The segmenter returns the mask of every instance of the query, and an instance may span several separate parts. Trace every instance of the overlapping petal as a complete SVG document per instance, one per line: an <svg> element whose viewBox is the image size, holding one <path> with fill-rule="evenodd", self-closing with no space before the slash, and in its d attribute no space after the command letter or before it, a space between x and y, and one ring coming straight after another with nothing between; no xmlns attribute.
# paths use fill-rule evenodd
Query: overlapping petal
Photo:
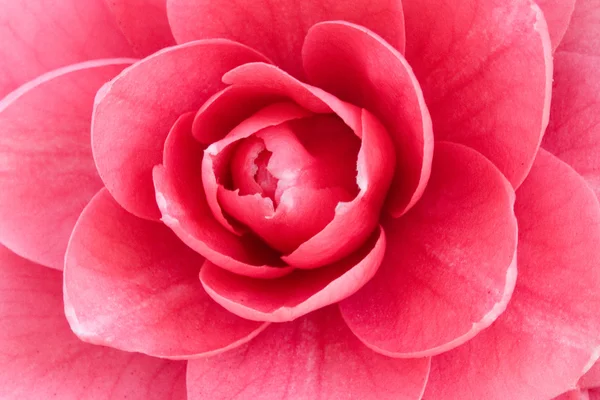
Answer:
<svg viewBox="0 0 600 400"><path fill-rule="evenodd" d="M462 145L439 142L433 162L431 179L422 198L412 210L399 219L389 219L383 224L388 240L387 251L381 267L375 277L353 296L340 303L342 314L351 329L366 345L383 354L400 357L421 357L442 353L463 343L491 324L504 310L510 298L516 279L515 257L517 240L517 226L513 211L514 193L506 179L490 162L478 153Z"/></svg>
<svg viewBox="0 0 600 400"><path fill-rule="evenodd" d="M181 117L174 125L165 144L163 164L154 168L153 175L157 200L164 224L171 228L182 241L209 260L232 272L246 276L266 278L279 277L291 272L292 268L285 268L277 253L272 250L253 235L235 235L216 220L211 211L203 188L201 162L205 148L191 136L193 112Z"/></svg>
<svg viewBox="0 0 600 400"><path fill-rule="evenodd" d="M217 353L240 345L259 333L267 325L242 319L228 312L211 300L201 286L197 276L205 259L185 246L169 229L158 223L141 219L122 209L104 188L94 198L83 212L73 232L65 258L64 285L65 312L72 329L82 339L89 342L161 357L177 359Z"/></svg>
<svg viewBox="0 0 600 400"><path fill-rule="evenodd" d="M362 0L346 0L342 2L335 0L304 0L300 3L295 0L255 0L251 2L223 0L167 0L168 15L175 37L179 43L206 38L228 38L245 44L256 49L272 59L274 63L298 78L303 78L304 74L301 61L301 49L304 38L310 27L318 22L330 20L344 20L362 25L376 32L400 51L404 51L404 22L401 2L396 0L373 0L366 2Z"/></svg>
<svg viewBox="0 0 600 400"><path fill-rule="evenodd" d="M399 360L374 353L360 343L347 328L335 307L331 306L289 323L271 325L265 332L245 346L217 357L189 361L187 377L189 400L238 398L263 400L278 399L286 400L307 399L351 399L377 400L382 399L413 400L421 397L428 375L429 359Z"/></svg>
<svg viewBox="0 0 600 400"><path fill-rule="evenodd" d="M548 122L552 79L552 50L547 27L541 10L531 0L459 0L450 2L445 0L403 0L406 17L407 47L406 57L421 85L431 116L436 139L464 144L479 151L498 167L515 187L521 184L530 169Z"/></svg>
<svg viewBox="0 0 600 400"><path fill-rule="evenodd" d="M210 263L206 263L199 274L204 287L212 298L232 313L251 320L278 322L293 320L312 311L337 302L355 292L373 276L379 267L386 248L385 235L381 229L367 240L361 249L337 263L309 271L299 269L282 278L270 280L260 280L239 276L226 271Z"/></svg>
<svg viewBox="0 0 600 400"><path fill-rule="evenodd" d="M137 216L149 219L157 219L161 216L156 204L152 176L152 168L161 162L164 143L171 127L181 114L196 110L211 96L225 86L220 81L222 75L234 67L251 61L264 61L264 57L253 50L237 43L222 39L215 39L188 43L164 49L128 68L98 92L94 109L92 128L92 148L98 171L108 190L123 207Z"/></svg>
<svg viewBox="0 0 600 400"><path fill-rule="evenodd" d="M63 0L59 3L54 1L50 7L46 0L1 0L0 5L0 77L0 99L12 90L46 72L72 64L100 58L130 57L134 56L132 49L121 33L102 0Z"/></svg>
<svg viewBox="0 0 600 400"><path fill-rule="evenodd" d="M555 54L554 62L555 71L550 122L542 146L571 166L586 179L600 199L600 114L597 109L600 105L600 52L597 47L600 42L598 38L600 19L600 2L591 0L582 0L577 2L571 25L566 33L564 41Z"/></svg>
<svg viewBox="0 0 600 400"><path fill-rule="evenodd" d="M388 197L388 209L394 216L400 216L420 198L429 177L433 152L433 135L430 117L419 84L403 56L380 37L365 28L344 22L327 22L315 25L310 30L303 45L303 61L306 72L311 83L350 103L367 109L380 119L386 128L393 142L396 154L395 176Z"/></svg>
<svg viewBox="0 0 600 400"><path fill-rule="evenodd" d="M125 398L133 400L186 400L185 374L186 362L163 360L139 354L127 353L105 347L95 346L81 342L70 330L63 311L62 276L59 272L35 264L19 257L0 245L0 369L0 397L5 400L44 399L79 400L83 399L108 400Z"/></svg>
<svg viewBox="0 0 600 400"><path fill-rule="evenodd" d="M536 2L542 10L547 23L553 50L555 50L561 42L568 27L574 10L576 1L574 0L535 0Z"/></svg>
<svg viewBox="0 0 600 400"><path fill-rule="evenodd" d="M76 64L47 73L22 86L0 102L0 214L0 241L20 255L41 264L62 270L65 249L73 227L80 212L97 191L102 188L102 183L96 171L90 145L89 130L95 93L106 82L135 60L127 59L104 59Z"/></svg>
<svg viewBox="0 0 600 400"><path fill-rule="evenodd" d="M600 277L597 266L597 253L600 246L600 206L597 199L581 177L567 165L545 151L541 150L527 179L517 192L515 209L519 225L519 250L518 255L519 277L509 306L496 322L467 343L451 351L433 358L432 373L424 398L453 400L506 399L524 400L552 398L575 387L578 379L596 359L599 346L600 317L597 311L600 305L597 289L600 285Z"/></svg>
<svg viewBox="0 0 600 400"><path fill-rule="evenodd" d="M168 46L174 45L175 43L168 21L166 9L166 0L105 0L107 6L114 16L118 25L136 53L143 57Z"/></svg>

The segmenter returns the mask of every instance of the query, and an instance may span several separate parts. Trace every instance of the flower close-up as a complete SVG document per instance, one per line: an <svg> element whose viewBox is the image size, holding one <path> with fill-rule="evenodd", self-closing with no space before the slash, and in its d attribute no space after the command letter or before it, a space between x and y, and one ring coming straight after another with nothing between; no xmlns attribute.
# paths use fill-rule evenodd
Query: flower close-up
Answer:
<svg viewBox="0 0 600 400"><path fill-rule="evenodd" d="M600 0L0 0L0 399L29 400L209 400L600 400L600 261Z"/></svg>

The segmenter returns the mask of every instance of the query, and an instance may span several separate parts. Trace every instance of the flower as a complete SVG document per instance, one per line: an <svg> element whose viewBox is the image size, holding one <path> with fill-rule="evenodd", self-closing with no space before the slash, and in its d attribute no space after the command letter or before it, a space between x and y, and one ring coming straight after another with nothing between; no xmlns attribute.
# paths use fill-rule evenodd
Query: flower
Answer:
<svg viewBox="0 0 600 400"><path fill-rule="evenodd" d="M105 0L0 0L0 97L0 313L0 397L44 399L280 399L550 399L556 396L593 396L598 383L596 361L600 355L599 284L600 194L598 137L600 1L460 0L319 0Z"/></svg>

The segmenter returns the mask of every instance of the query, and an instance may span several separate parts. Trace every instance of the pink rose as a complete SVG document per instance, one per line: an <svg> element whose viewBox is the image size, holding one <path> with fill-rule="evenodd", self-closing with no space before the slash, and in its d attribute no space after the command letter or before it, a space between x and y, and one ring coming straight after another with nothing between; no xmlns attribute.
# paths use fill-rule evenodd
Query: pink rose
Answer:
<svg viewBox="0 0 600 400"><path fill-rule="evenodd" d="M0 0L0 243L0 398L5 399L317 399L539 400L598 396L600 343L600 147L600 0L310 0Z"/></svg>

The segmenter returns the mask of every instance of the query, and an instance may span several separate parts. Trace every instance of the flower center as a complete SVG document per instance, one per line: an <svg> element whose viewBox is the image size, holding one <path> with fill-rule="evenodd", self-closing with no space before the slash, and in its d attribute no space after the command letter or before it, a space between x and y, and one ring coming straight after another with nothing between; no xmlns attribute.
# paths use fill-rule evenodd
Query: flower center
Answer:
<svg viewBox="0 0 600 400"><path fill-rule="evenodd" d="M254 162L256 168L256 172L254 175L254 180L262 190L261 195L266 198L270 198L276 208L278 202L275 197L275 194L279 180L273 176L267 167L270 159L273 153L265 149L259 153Z"/></svg>

